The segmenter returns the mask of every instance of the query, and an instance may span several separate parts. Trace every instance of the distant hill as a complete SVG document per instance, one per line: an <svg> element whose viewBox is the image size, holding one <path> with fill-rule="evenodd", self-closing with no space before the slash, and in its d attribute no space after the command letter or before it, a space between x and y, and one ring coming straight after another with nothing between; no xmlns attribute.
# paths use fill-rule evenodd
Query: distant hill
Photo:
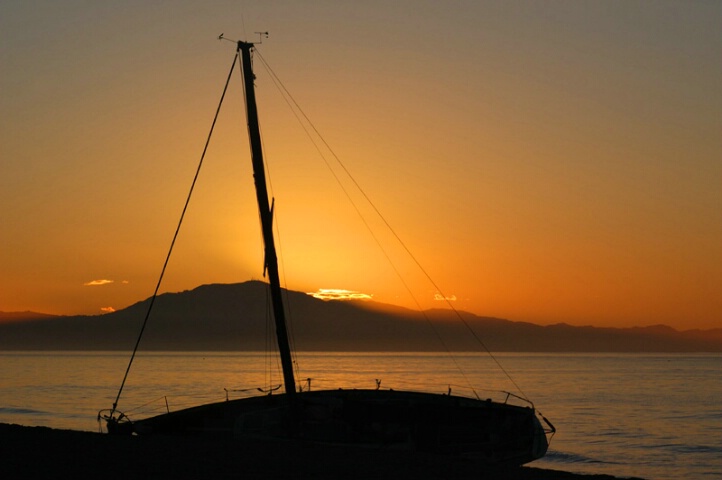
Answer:
<svg viewBox="0 0 722 480"><path fill-rule="evenodd" d="M14 322L28 320L32 320L52 318L57 317L57 315L46 314L42 313L28 311L18 312L4 312L0 311L0 323L5 322Z"/></svg>
<svg viewBox="0 0 722 480"><path fill-rule="evenodd" d="M439 351L447 349L459 351L477 351L480 347L466 327L448 310L430 310L422 313L372 302L323 301L300 292L285 291L289 312L289 322L295 349L303 351ZM274 333L267 307L270 303L266 284L256 281L243 283L204 285L190 291L162 294L157 298L141 343L142 350L221 350L226 351L265 350ZM576 327L564 324L545 326L461 313L468 325L490 351L553 352L722 352L722 329L678 331L666 326L623 328ZM0 350L130 350L134 346L149 304L148 299L110 314L91 316L54 316L29 312L0 314Z"/></svg>

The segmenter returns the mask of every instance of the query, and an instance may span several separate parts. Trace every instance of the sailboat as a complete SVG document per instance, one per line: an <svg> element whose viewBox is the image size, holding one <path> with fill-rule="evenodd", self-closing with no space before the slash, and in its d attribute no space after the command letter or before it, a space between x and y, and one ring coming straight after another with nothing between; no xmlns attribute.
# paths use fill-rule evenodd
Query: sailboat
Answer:
<svg viewBox="0 0 722 480"><path fill-rule="evenodd" d="M297 389L285 315L284 304L273 232L273 211L268 195L258 120L252 61L253 43L238 41L234 64L240 58L243 75L247 119L255 186L265 250L265 271L268 277L277 344L283 375L283 392L206 404L132 421L117 409L117 397L112 409L99 412L99 420L104 419L110 434L223 435L232 437L272 438L369 447L400 448L427 452L471 455L486 462L497 464L521 465L545 456L548 446L548 438L555 430L552 424L536 410L531 402L519 405L509 401L511 394L503 401L452 395L450 390L444 393L382 389L347 389L304 391Z"/></svg>

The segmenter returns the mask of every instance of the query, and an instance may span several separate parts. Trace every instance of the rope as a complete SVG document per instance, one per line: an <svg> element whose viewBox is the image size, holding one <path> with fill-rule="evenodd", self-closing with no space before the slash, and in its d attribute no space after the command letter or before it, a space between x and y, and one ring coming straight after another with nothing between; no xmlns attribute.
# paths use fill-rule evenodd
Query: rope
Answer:
<svg viewBox="0 0 722 480"><path fill-rule="evenodd" d="M187 197L176 229L174 234L154 292L149 305L124 376L117 395L112 407L110 415L112 417L116 410L121 395L135 357L142 337L156 299L177 238L186 212L192 196L214 129L220 112L221 106L225 97L235 65L238 59L238 55L236 54L229 72L211 127L201 155L200 160Z"/></svg>
<svg viewBox="0 0 722 480"><path fill-rule="evenodd" d="M399 280L415 304L418 310L440 343L454 363L457 369L466 380L469 387L474 390L464 371L460 366L448 346L439 333L422 307L408 284L368 222L339 177L334 170L306 125L297 112L301 114L332 155L345 171L369 203L373 206L370 200L343 165L339 158L324 139L270 66L258 51L260 58L271 79L316 150L331 174L334 178L388 263L394 271Z"/></svg>
<svg viewBox="0 0 722 480"><path fill-rule="evenodd" d="M423 316L440 342L452 359L463 376L467 377L448 347L420 305L417 299L399 271L394 264L358 208L339 178L333 170L303 122L296 112L297 110L315 134L366 201L422 273L443 298L447 305L470 333L475 340L483 349L519 392L525 397L527 396L486 345L450 301L419 261L413 254L384 216L314 125L258 50L258 56L285 100L307 135L345 194L375 241Z"/></svg>

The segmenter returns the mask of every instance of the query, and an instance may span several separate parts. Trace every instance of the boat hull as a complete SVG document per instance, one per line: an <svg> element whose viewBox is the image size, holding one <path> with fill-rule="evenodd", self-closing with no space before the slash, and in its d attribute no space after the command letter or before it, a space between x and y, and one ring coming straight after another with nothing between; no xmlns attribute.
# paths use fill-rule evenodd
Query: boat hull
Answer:
<svg viewBox="0 0 722 480"><path fill-rule="evenodd" d="M395 448L437 453L470 455L492 464L522 465L545 455L547 447L546 436L533 408L450 395L388 390L326 390L296 394L293 406L285 394L261 396L203 405L132 422L131 429L134 434L209 435L246 438L285 438L333 444L340 444L379 448Z"/></svg>

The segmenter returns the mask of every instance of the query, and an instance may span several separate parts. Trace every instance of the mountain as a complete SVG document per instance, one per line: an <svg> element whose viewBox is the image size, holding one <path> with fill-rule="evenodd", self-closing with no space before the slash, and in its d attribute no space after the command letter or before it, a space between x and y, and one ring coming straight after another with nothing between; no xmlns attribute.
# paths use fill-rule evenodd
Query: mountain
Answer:
<svg viewBox="0 0 722 480"><path fill-rule="evenodd" d="M35 320L45 318L54 318L58 315L53 315L29 311L17 312L4 312L0 311L0 323L5 322L14 322L28 320Z"/></svg>
<svg viewBox="0 0 722 480"><path fill-rule="evenodd" d="M479 337L490 351L551 352L722 352L722 329L678 331L666 326L623 328L576 327L565 324L545 326L486 317L460 311L474 335L448 310L430 310L422 313L372 302L356 301L323 301L300 292L285 291L289 313L289 325L295 349L303 351L476 351L481 348L474 338ZM142 350L213 350L232 351L265 350L272 338L274 328L267 307L270 303L266 285L256 280L244 283L204 285L190 291L162 294L157 297L140 345ZM53 316L26 312L0 315L0 350L131 350L135 344L149 305L148 299L112 313L93 316Z"/></svg>

